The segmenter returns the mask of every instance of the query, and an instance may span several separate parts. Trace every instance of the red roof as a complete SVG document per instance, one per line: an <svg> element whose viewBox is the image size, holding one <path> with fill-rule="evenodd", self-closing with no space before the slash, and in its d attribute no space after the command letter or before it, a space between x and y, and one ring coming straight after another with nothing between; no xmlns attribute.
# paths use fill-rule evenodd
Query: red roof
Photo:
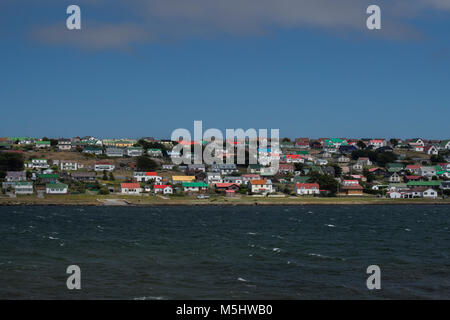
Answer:
<svg viewBox="0 0 450 320"><path fill-rule="evenodd" d="M407 169L414 169L412 170L416 169L420 169L422 167L419 165L407 165Z"/></svg>
<svg viewBox="0 0 450 320"><path fill-rule="evenodd" d="M219 188L227 188L233 185L239 186L237 184L233 183L216 183L215 186Z"/></svg>
<svg viewBox="0 0 450 320"><path fill-rule="evenodd" d="M165 189L167 187L172 187L169 185L154 185L154 189Z"/></svg>
<svg viewBox="0 0 450 320"><path fill-rule="evenodd" d="M298 188L312 189L314 188L319 189L319 184L317 183L297 183L296 186Z"/></svg>
<svg viewBox="0 0 450 320"><path fill-rule="evenodd" d="M145 175L148 176L156 176L156 172L146 172Z"/></svg>
<svg viewBox="0 0 450 320"><path fill-rule="evenodd" d="M408 180L417 180L422 178L422 176L414 175L408 175L404 177Z"/></svg>
<svg viewBox="0 0 450 320"><path fill-rule="evenodd" d="M105 162L97 162L94 164L99 165L111 165L111 163Z"/></svg>
<svg viewBox="0 0 450 320"><path fill-rule="evenodd" d="M347 186L343 186L342 189L345 190L361 190L364 188L360 185L349 185Z"/></svg>
<svg viewBox="0 0 450 320"><path fill-rule="evenodd" d="M140 185L137 183L121 183L121 188L134 189L140 188Z"/></svg>

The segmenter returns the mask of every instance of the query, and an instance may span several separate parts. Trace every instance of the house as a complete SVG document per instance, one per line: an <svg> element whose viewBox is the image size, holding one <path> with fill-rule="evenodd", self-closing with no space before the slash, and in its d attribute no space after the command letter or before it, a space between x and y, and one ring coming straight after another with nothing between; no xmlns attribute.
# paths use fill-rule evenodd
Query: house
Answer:
<svg viewBox="0 0 450 320"><path fill-rule="evenodd" d="M68 190L68 186L67 184L59 183L49 183L47 184L46 185L46 193L49 194L67 194Z"/></svg>
<svg viewBox="0 0 450 320"><path fill-rule="evenodd" d="M44 173L38 175L39 182L42 184L50 183L54 183L58 181L59 177L59 175L57 174Z"/></svg>
<svg viewBox="0 0 450 320"><path fill-rule="evenodd" d="M243 179L242 177L228 176L226 177L224 177L223 180L224 183L233 183L239 185L243 184Z"/></svg>
<svg viewBox="0 0 450 320"><path fill-rule="evenodd" d="M402 198L403 193L396 191L388 191L386 194L387 198L397 199Z"/></svg>
<svg viewBox="0 0 450 320"><path fill-rule="evenodd" d="M415 181L423 181L424 179L425 178L419 175L407 175L404 177L406 182Z"/></svg>
<svg viewBox="0 0 450 320"><path fill-rule="evenodd" d="M343 183L342 181L343 186L355 186L359 185L359 181L357 180L343 180Z"/></svg>
<svg viewBox="0 0 450 320"><path fill-rule="evenodd" d="M273 188L271 180L268 180L262 179L260 180L253 180L249 182L249 187L251 192L253 193L257 193L262 194L271 193L274 191Z"/></svg>
<svg viewBox="0 0 450 320"><path fill-rule="evenodd" d="M385 139L371 139L373 140L369 140L369 146L372 146L373 149L376 149L387 146L387 143Z"/></svg>
<svg viewBox="0 0 450 320"><path fill-rule="evenodd" d="M182 182L182 185L184 192L189 192L187 193L194 192L203 192L207 191L209 185L203 182Z"/></svg>
<svg viewBox="0 0 450 320"><path fill-rule="evenodd" d="M279 164L278 168L278 172L283 173L293 173L294 171L294 165L292 164L286 163L288 164Z"/></svg>
<svg viewBox="0 0 450 320"><path fill-rule="evenodd" d="M404 169L404 165L401 163L389 163L387 164L388 170L388 172L392 172L390 173L402 171Z"/></svg>
<svg viewBox="0 0 450 320"><path fill-rule="evenodd" d="M326 159L316 159L314 162L315 164L320 166L324 166L328 164L328 160Z"/></svg>
<svg viewBox="0 0 450 320"><path fill-rule="evenodd" d="M74 171L78 170L78 163L73 161L69 161L61 160L60 163L60 167L62 171Z"/></svg>
<svg viewBox="0 0 450 320"><path fill-rule="evenodd" d="M319 194L320 192L319 184L317 183L296 183L295 188L295 193L298 195L310 195Z"/></svg>
<svg viewBox="0 0 450 320"><path fill-rule="evenodd" d="M191 172L205 172L206 170L205 165L203 164L188 164L187 170Z"/></svg>
<svg viewBox="0 0 450 320"><path fill-rule="evenodd" d="M216 190L223 191L231 190L238 191L239 191L239 185L235 183L216 183L215 186Z"/></svg>
<svg viewBox="0 0 450 320"><path fill-rule="evenodd" d="M372 163L368 157L359 157L357 161L359 163L364 167L365 166L371 166L372 164Z"/></svg>
<svg viewBox="0 0 450 320"><path fill-rule="evenodd" d="M421 145L416 145L412 146L412 147L415 152L424 152L424 149L425 147Z"/></svg>
<svg viewBox="0 0 450 320"><path fill-rule="evenodd" d="M262 166L263 165L257 164L249 164L247 170L248 173L253 174L259 174L261 170Z"/></svg>
<svg viewBox="0 0 450 320"><path fill-rule="evenodd" d="M73 180L83 182L92 182L96 181L97 174L94 172L74 172L70 174L70 175Z"/></svg>
<svg viewBox="0 0 450 320"><path fill-rule="evenodd" d="M70 139L59 139L58 142L57 146L59 151L71 151L72 149L72 143Z"/></svg>
<svg viewBox="0 0 450 320"><path fill-rule="evenodd" d="M195 181L195 176L172 176L172 184L176 184L186 182L191 182Z"/></svg>
<svg viewBox="0 0 450 320"><path fill-rule="evenodd" d="M418 175L431 178L431 177L436 176L436 168L432 166L421 166L421 167L418 172Z"/></svg>
<svg viewBox="0 0 450 320"><path fill-rule="evenodd" d="M393 172L395 173L388 174L386 178L387 181L391 183L398 183L402 182L402 178L397 172Z"/></svg>
<svg viewBox="0 0 450 320"><path fill-rule="evenodd" d="M173 164L162 164L162 170L173 170L174 166Z"/></svg>
<svg viewBox="0 0 450 320"><path fill-rule="evenodd" d="M414 139L407 139L406 141L410 146L414 148L416 146L420 146L424 147L425 145L424 141L422 139L418 138Z"/></svg>
<svg viewBox="0 0 450 320"><path fill-rule="evenodd" d="M139 182L144 182L153 181L158 182L162 181L162 177L157 175L157 173L155 172L134 172L133 176L136 181Z"/></svg>
<svg viewBox="0 0 450 320"><path fill-rule="evenodd" d="M39 141L35 141L35 144L36 148L41 149L50 148L51 146L51 142L49 141L41 141L37 140Z"/></svg>
<svg viewBox="0 0 450 320"><path fill-rule="evenodd" d="M437 148L433 145L429 145L425 147L424 148L424 152L429 155L438 155L439 152Z"/></svg>
<svg viewBox="0 0 450 320"><path fill-rule="evenodd" d="M337 162L340 163L346 163L350 162L350 158L344 155L341 155L338 159L337 157Z"/></svg>
<svg viewBox="0 0 450 320"><path fill-rule="evenodd" d="M342 193L344 193L346 195L363 195L363 188L362 186L358 184L359 185L345 185L341 187Z"/></svg>
<svg viewBox="0 0 450 320"><path fill-rule="evenodd" d="M94 166L94 170L98 172L102 172L106 170L106 171L110 172L114 171L115 167L115 165L105 162L96 162Z"/></svg>
<svg viewBox="0 0 450 320"><path fill-rule="evenodd" d="M422 193L422 197L425 198L430 198L435 199L439 196L438 195L437 191L431 188L429 188L425 190Z"/></svg>
<svg viewBox="0 0 450 320"><path fill-rule="evenodd" d="M138 183L121 183L121 192L122 194L133 195L138 195L142 193L142 189Z"/></svg>
<svg viewBox="0 0 450 320"><path fill-rule="evenodd" d="M84 153L98 155L102 155L103 153L103 151L101 147L91 146L86 146L83 150L82 152Z"/></svg>
<svg viewBox="0 0 450 320"><path fill-rule="evenodd" d="M434 199L438 197L437 191L431 188L425 187L414 187L407 191L403 192L403 198L430 198Z"/></svg>
<svg viewBox="0 0 450 320"><path fill-rule="evenodd" d="M445 140L441 141L439 145L440 149L448 149L446 150L450 149L450 139Z"/></svg>
<svg viewBox="0 0 450 320"><path fill-rule="evenodd" d="M222 178L220 173L216 172L208 172L206 178L206 183L212 185L213 185L217 183L221 183L222 182Z"/></svg>
<svg viewBox="0 0 450 320"><path fill-rule="evenodd" d="M6 176L5 178L6 182L17 182L26 181L26 172L24 171L7 171Z"/></svg>
<svg viewBox="0 0 450 320"><path fill-rule="evenodd" d="M259 180L261 179L260 175L256 174L243 174L242 177L243 183L244 183L248 184L250 181L255 180Z"/></svg>
<svg viewBox="0 0 450 320"><path fill-rule="evenodd" d="M352 170L358 171L362 171L363 169L363 165L359 162L354 163L356 164L351 165Z"/></svg>
<svg viewBox="0 0 450 320"><path fill-rule="evenodd" d="M304 163L305 161L304 157L301 156L303 155L297 154L289 154L285 155L285 161L288 163Z"/></svg>
<svg viewBox="0 0 450 320"><path fill-rule="evenodd" d="M105 150L106 155L109 157L123 157L124 155L124 149L115 147L107 147Z"/></svg>
<svg viewBox="0 0 450 320"><path fill-rule="evenodd" d="M127 156L131 157L135 157L142 156L143 154L143 148L141 147L128 147L127 149L126 147L126 152ZM108 149L110 148L107 148L107 154L109 157L108 153Z"/></svg>
<svg viewBox="0 0 450 320"><path fill-rule="evenodd" d="M173 190L172 186L168 185L154 185L153 188L154 188L154 192L155 194L159 193L166 194L173 194Z"/></svg>
<svg viewBox="0 0 450 320"><path fill-rule="evenodd" d="M162 155L162 150L160 149L154 148L150 148L152 149L147 149L147 154L151 157L162 157L163 153Z"/></svg>
<svg viewBox="0 0 450 320"><path fill-rule="evenodd" d="M31 162L27 162L25 165L27 166L25 167L36 169L47 169L49 166L46 159L32 159Z"/></svg>
<svg viewBox="0 0 450 320"><path fill-rule="evenodd" d="M375 167L376 168L372 168L368 169L368 172L373 174L377 176L379 175L383 175L385 174L385 170L383 168Z"/></svg>
<svg viewBox="0 0 450 320"><path fill-rule="evenodd" d="M421 165L407 165L406 168L406 170L408 170L415 174L416 175L418 175L421 167Z"/></svg>
<svg viewBox="0 0 450 320"><path fill-rule="evenodd" d="M16 195L26 195L33 194L33 183L31 182L22 181L20 182L15 182L14 186L13 187Z"/></svg>
<svg viewBox="0 0 450 320"><path fill-rule="evenodd" d="M236 165L237 164L212 164L210 170L210 171L215 172L220 172L222 175L229 174L236 172L238 172Z"/></svg>
<svg viewBox="0 0 450 320"><path fill-rule="evenodd" d="M450 181L442 181L440 188L443 190L450 190Z"/></svg>

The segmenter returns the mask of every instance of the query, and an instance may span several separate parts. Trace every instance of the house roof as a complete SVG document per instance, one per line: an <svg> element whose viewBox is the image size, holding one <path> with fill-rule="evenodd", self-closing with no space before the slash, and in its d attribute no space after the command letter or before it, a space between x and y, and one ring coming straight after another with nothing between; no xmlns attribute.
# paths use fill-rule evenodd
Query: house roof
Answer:
<svg viewBox="0 0 450 320"><path fill-rule="evenodd" d="M121 183L121 188L131 189L135 189L140 188L140 185L137 183Z"/></svg>
<svg viewBox="0 0 450 320"><path fill-rule="evenodd" d="M233 185L238 186L237 184L233 183L217 183L215 184L216 188L227 188L233 186Z"/></svg>
<svg viewBox="0 0 450 320"><path fill-rule="evenodd" d="M362 190L363 188L362 186L358 184L359 185L352 185L342 186L342 189L345 190Z"/></svg>
<svg viewBox="0 0 450 320"><path fill-rule="evenodd" d="M170 185L154 185L154 189L164 189L168 187L172 188L172 186Z"/></svg>
<svg viewBox="0 0 450 320"><path fill-rule="evenodd" d="M175 181L191 181L195 180L195 176L172 176L172 180Z"/></svg>
<svg viewBox="0 0 450 320"><path fill-rule="evenodd" d="M319 189L319 184L317 183L297 183L296 186L297 189L301 188L308 189L312 189L314 188Z"/></svg>
<svg viewBox="0 0 450 320"><path fill-rule="evenodd" d="M208 187L208 184L207 184L203 182L183 182L182 185L184 187Z"/></svg>
<svg viewBox="0 0 450 320"><path fill-rule="evenodd" d="M251 180L250 183L253 185L263 185L267 184L267 180L261 179L256 180L255 178L255 180Z"/></svg>
<svg viewBox="0 0 450 320"><path fill-rule="evenodd" d="M63 189L68 188L68 185L67 184L59 183L48 183L50 184L46 184L46 188L57 189Z"/></svg>

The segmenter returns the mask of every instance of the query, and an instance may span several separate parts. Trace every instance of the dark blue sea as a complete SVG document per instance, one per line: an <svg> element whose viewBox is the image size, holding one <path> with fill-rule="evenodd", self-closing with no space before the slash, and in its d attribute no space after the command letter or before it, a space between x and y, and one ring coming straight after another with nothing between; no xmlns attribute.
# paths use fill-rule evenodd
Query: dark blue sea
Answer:
<svg viewBox="0 0 450 320"><path fill-rule="evenodd" d="M0 207L0 299L450 299L450 207L443 205L358 205L306 206L167 207L71 207L67 206ZM367 275L366 270L369 265L378 265L381 270L381 290L369 290L366 285ZM66 268L70 265L78 265L81 270L81 290L68 290Z"/></svg>

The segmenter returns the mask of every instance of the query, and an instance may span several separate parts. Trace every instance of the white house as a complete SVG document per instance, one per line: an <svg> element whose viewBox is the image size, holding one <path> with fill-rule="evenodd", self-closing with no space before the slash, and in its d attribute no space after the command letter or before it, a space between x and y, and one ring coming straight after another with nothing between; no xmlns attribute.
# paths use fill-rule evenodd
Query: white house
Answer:
<svg viewBox="0 0 450 320"><path fill-rule="evenodd" d="M33 193L33 183L31 182L27 182L24 181L20 182L16 182L14 185L15 194L18 195L34 194Z"/></svg>
<svg viewBox="0 0 450 320"><path fill-rule="evenodd" d="M61 170L70 171L74 171L78 170L78 163L73 161L67 161L61 160L60 162L60 166Z"/></svg>
<svg viewBox="0 0 450 320"><path fill-rule="evenodd" d="M266 180L263 179L259 180L252 180L249 182L249 186L252 193L258 193L262 194L271 193L274 191L273 188L271 180Z"/></svg>
<svg viewBox="0 0 450 320"><path fill-rule="evenodd" d="M385 139L373 139L369 141L369 146L371 146L375 149L379 149L378 148L387 146L387 143Z"/></svg>
<svg viewBox="0 0 450 320"><path fill-rule="evenodd" d="M26 162L26 167L30 168L39 169L45 169L49 167L49 166L46 159L32 159L31 162L27 163Z"/></svg>
<svg viewBox="0 0 450 320"><path fill-rule="evenodd" d="M436 168L431 166L421 166L418 172L419 175L426 177L431 177L436 176Z"/></svg>
<svg viewBox="0 0 450 320"><path fill-rule="evenodd" d="M58 147L59 151L71 151L72 147L72 143L70 139L59 139L57 147Z"/></svg>
<svg viewBox="0 0 450 320"><path fill-rule="evenodd" d="M94 165L94 170L98 172L107 171L111 172L115 169L115 165L103 162L99 162Z"/></svg>
<svg viewBox="0 0 450 320"><path fill-rule="evenodd" d="M68 190L68 185L61 183L48 183L50 184L46 184L46 193L49 194L67 194Z"/></svg>
<svg viewBox="0 0 450 320"><path fill-rule="evenodd" d="M218 172L207 172L206 183L210 185L212 185L218 183L222 183L222 178L220 173Z"/></svg>
<svg viewBox="0 0 450 320"><path fill-rule="evenodd" d="M143 152L143 148L141 147L128 147L126 150L126 154L131 157L135 157L142 156Z"/></svg>
<svg viewBox="0 0 450 320"><path fill-rule="evenodd" d="M437 191L431 188L429 188L425 190L422 194L424 198L430 198L435 199L439 196L438 195Z"/></svg>
<svg viewBox="0 0 450 320"><path fill-rule="evenodd" d="M160 182L162 181L162 177L157 175L157 173L155 172L134 172L133 177L139 182L146 182L151 181Z"/></svg>
<svg viewBox="0 0 450 320"><path fill-rule="evenodd" d="M138 195L142 193L142 189L138 183L121 183L121 192L122 194L133 195Z"/></svg>
<svg viewBox="0 0 450 320"><path fill-rule="evenodd" d="M173 188L169 185L154 185L154 192L155 194L159 193L166 194L173 194Z"/></svg>
<svg viewBox="0 0 450 320"><path fill-rule="evenodd" d="M318 183L296 183L295 188L295 193L298 195L311 195L318 194L320 193L320 189Z"/></svg>
<svg viewBox="0 0 450 320"><path fill-rule="evenodd" d="M429 155L438 155L439 152L437 148L433 145L429 145L424 148L424 152Z"/></svg>
<svg viewBox="0 0 450 320"><path fill-rule="evenodd" d="M402 198L402 193L397 191L391 191L387 192L387 197L390 198L397 199Z"/></svg>

